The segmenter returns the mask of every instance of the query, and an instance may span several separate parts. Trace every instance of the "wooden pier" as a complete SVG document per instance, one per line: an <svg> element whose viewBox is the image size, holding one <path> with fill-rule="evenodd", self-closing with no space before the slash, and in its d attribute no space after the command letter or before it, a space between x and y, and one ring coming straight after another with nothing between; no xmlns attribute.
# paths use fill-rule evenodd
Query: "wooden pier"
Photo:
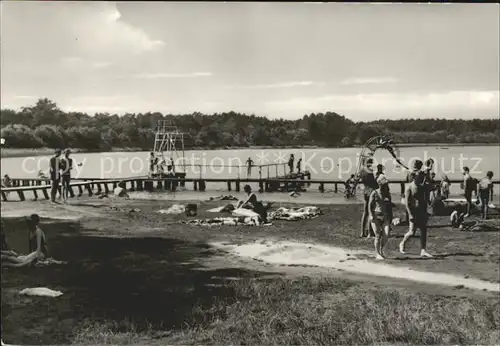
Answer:
<svg viewBox="0 0 500 346"><path fill-rule="evenodd" d="M186 183L192 183L193 190L202 192L206 191L206 183L226 183L228 191L232 191L241 192L243 184L258 184L260 192L296 191L304 188L305 185L309 186L316 185L319 192L324 192L327 185L333 186L334 193L339 193L339 184L342 188L340 191L344 192L344 181L336 180L312 180L305 171L301 176L289 175L285 177L258 179L223 178L205 179L178 177L161 178L137 177L118 179L86 178L74 179L69 190L70 197L77 197L87 194L88 196L111 193L120 183L124 183L127 191L164 191L175 192L179 186L186 187ZM26 200L25 192L32 192L35 201L42 195L46 200L50 199L49 192L51 188L51 181L43 179L12 179L12 187L1 187L2 201L7 202L11 194L17 195L22 202ZM390 185L399 185L401 194L404 194L406 181L390 181ZM463 180L452 180L451 183L461 183ZM492 182L496 185L500 184L499 179ZM62 186L58 186L61 192Z"/></svg>

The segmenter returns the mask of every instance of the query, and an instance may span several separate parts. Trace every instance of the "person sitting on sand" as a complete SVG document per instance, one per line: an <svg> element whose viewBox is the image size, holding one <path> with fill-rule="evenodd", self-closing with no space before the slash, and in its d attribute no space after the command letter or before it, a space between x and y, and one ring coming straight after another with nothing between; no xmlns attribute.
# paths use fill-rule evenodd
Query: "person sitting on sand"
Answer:
<svg viewBox="0 0 500 346"><path fill-rule="evenodd" d="M482 219L486 219L488 212L488 207L493 195L493 184L492 180L493 176L493 171L488 171L485 177L481 179L478 185L477 196L478 194L481 204L481 215Z"/></svg>
<svg viewBox="0 0 500 346"><path fill-rule="evenodd" d="M11 254L8 254L2 251L2 266L11 267L20 267L29 265L43 259L48 258L48 254L49 252L46 238L44 233L39 226L40 218L38 214L32 214L28 221L28 225L30 234L29 239L29 248L30 254L24 256L20 256L15 253Z"/></svg>
<svg viewBox="0 0 500 346"><path fill-rule="evenodd" d="M115 197L123 197L128 198L130 197L127 192L126 190L126 186L125 182L121 181L122 182L119 182L117 186L114 190L113 192Z"/></svg>
<svg viewBox="0 0 500 346"><path fill-rule="evenodd" d="M382 173L377 180L378 188L373 190L370 195L368 204L369 218L370 221L375 234L374 246L376 251L376 258L380 260L385 259L383 249L388 239L390 228L390 224L391 220L389 220L390 216L388 205L386 202L386 192L388 185L388 181Z"/></svg>
<svg viewBox="0 0 500 346"><path fill-rule="evenodd" d="M401 253L405 253L405 246L407 242L415 233L417 228L420 228L421 257L434 257L426 251L427 239L427 224L428 218L427 207L425 179L425 172L420 172L416 174L413 171L410 176L411 182L406 188L405 193L405 204L409 219L409 230L405 235L399 246Z"/></svg>
<svg viewBox="0 0 500 346"><path fill-rule="evenodd" d="M352 174L351 175L344 183L345 192L345 196L348 198L354 195L354 190L356 182L355 176L356 175Z"/></svg>
<svg viewBox="0 0 500 346"><path fill-rule="evenodd" d="M263 222L267 222L267 208L263 206L263 204L259 201L258 200L256 195L252 191L250 186L249 185L245 185L244 187L244 191L247 195L248 196L246 200L245 201L241 201L237 204L237 208L245 208L250 209L256 212L262 218Z"/></svg>
<svg viewBox="0 0 500 346"><path fill-rule="evenodd" d="M2 181L2 186L5 187L12 187L12 180L8 174L5 174Z"/></svg>

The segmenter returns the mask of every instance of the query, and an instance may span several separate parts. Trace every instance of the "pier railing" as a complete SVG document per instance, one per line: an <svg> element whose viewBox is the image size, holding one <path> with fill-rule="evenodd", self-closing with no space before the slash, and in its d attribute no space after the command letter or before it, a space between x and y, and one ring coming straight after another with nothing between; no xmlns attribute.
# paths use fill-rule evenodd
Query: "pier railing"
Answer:
<svg viewBox="0 0 500 346"><path fill-rule="evenodd" d="M339 193L339 184L344 192L344 181L338 180L311 180L310 176L302 175L295 179L267 178L263 179L251 178L244 179L230 178L196 179L198 178L176 178L178 177L164 178L133 177L118 179L105 179L99 178L95 179L83 178L75 179L71 182L69 191L70 197L82 196L86 190L89 196L95 194L107 194L117 187L120 182L125 184L125 188L129 191L149 191L162 190L174 192L180 187L185 187L187 183L193 183L193 190L202 192L206 190L206 183L227 183L227 191L231 191L233 186L236 192L240 192L241 184L248 184L257 183L259 187L259 192L294 191L298 189L302 189L306 186L317 185L319 192L325 192L325 185L333 185L333 192ZM51 181L44 179L12 179L14 187L1 187L2 201L9 201L10 194L17 194L21 201L26 200L25 192L32 192L35 201L39 198L38 193L42 193L45 199L49 199L49 191L51 188ZM406 181L400 180L393 180L388 184L395 185L399 185L401 194L404 194ZM452 180L451 183L461 183L463 180ZM492 182L496 185L500 184L499 179ZM63 186L58 186L59 194ZM78 194L75 194L74 188L78 190Z"/></svg>
<svg viewBox="0 0 500 346"><path fill-rule="evenodd" d="M249 169L249 165L229 165L225 164L221 165L213 164L183 164L178 165L183 168L185 172L187 167L191 169L196 168L198 172L194 173L201 179L203 179L203 169L210 168L226 168L230 170L236 169L236 178L240 179L243 176L251 176L254 172L258 171L258 178L260 179L276 177L285 177L289 172L288 163L274 163L268 164L252 165ZM294 171L296 168L294 166ZM249 172L252 174L247 174Z"/></svg>

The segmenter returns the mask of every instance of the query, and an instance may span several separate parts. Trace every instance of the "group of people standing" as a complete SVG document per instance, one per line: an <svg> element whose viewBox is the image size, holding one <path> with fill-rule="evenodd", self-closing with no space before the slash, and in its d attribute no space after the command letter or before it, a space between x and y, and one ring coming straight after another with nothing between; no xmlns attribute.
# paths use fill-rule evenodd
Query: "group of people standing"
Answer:
<svg viewBox="0 0 500 346"><path fill-rule="evenodd" d="M165 165L167 169L167 174L175 174L175 164L173 158L169 158L169 162L168 166L166 161L162 156L161 160L160 158L156 156L154 152L150 152L149 163L149 168L150 174L156 173L161 174L165 173Z"/></svg>
<svg viewBox="0 0 500 346"><path fill-rule="evenodd" d="M427 252L427 226L430 213L427 211L434 198L445 199L449 197L450 187L450 181L445 175L440 182L436 182L433 170L434 161L430 159L424 163L420 160L416 160L407 176L403 202L405 206L406 215L409 228L399 246L399 252L404 253L408 241L415 234L416 230L420 229L420 256L429 258L433 256ZM364 167L356 178L351 176L350 180L358 179L364 186L364 207L361 222L361 237L369 237L373 235L375 239L374 243L377 259L385 259L383 250L390 232L393 218L393 206L389 186L389 182L384 173L384 166L379 164L375 173L373 169L373 158L367 158L365 162ZM489 171L481 181L470 177L469 167L463 167L464 181L463 186L467 207L466 217L470 216L472 204L472 194L476 194L481 205L481 212L482 218L486 218L488 209L493 193L493 185L492 180L493 172ZM346 186L350 183L346 182Z"/></svg>
<svg viewBox="0 0 500 346"><path fill-rule="evenodd" d="M71 172L74 167L74 160L70 157L71 153L71 149L65 149L64 152L60 149L56 149L54 156L50 160L50 167L49 172L51 183L51 201L55 203L56 201L56 196L59 189L60 184L62 183L62 189L61 196L64 202L66 202L69 196L70 190L71 176ZM84 163L78 163L77 166L82 166Z"/></svg>

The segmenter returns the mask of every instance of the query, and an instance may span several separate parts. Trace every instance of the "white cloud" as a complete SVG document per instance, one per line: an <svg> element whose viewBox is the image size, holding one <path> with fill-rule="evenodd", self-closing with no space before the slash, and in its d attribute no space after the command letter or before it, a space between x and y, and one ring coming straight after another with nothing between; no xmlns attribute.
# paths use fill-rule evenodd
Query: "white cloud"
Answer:
<svg viewBox="0 0 500 346"><path fill-rule="evenodd" d="M340 83L346 85L357 84L381 84L396 83L399 81L395 78L389 77L385 77L381 78L350 78L345 80Z"/></svg>
<svg viewBox="0 0 500 346"><path fill-rule="evenodd" d="M269 89L278 88L286 88L306 86L320 85L324 85L325 83L324 82L302 81L296 81L292 82L287 82L271 84L264 84L248 85L244 85L228 86L225 88L236 89L266 89L271 88Z"/></svg>
<svg viewBox="0 0 500 346"><path fill-rule="evenodd" d="M328 95L320 97L298 98L268 102L267 105L269 110L274 111L299 110L305 112L315 112L327 110L344 111L382 112L387 111L411 111L420 110L439 111L473 109L498 110L499 106L499 90L492 91L453 91L441 93L429 93L425 94L413 93L385 93L334 95Z"/></svg>
<svg viewBox="0 0 500 346"><path fill-rule="evenodd" d="M83 9L81 6L69 7L71 14L75 16L73 25L69 25L72 32L83 49L97 52L134 53L136 54L156 50L164 46L164 41L151 39L145 31L126 22L121 19L121 14L114 3L101 2L103 3L95 3Z"/></svg>
<svg viewBox="0 0 500 346"><path fill-rule="evenodd" d="M193 73L186 73L182 74L174 73L146 73L138 74L134 75L135 78L146 79L172 78L186 78L207 77L211 77L213 73L209 72L195 72Z"/></svg>

